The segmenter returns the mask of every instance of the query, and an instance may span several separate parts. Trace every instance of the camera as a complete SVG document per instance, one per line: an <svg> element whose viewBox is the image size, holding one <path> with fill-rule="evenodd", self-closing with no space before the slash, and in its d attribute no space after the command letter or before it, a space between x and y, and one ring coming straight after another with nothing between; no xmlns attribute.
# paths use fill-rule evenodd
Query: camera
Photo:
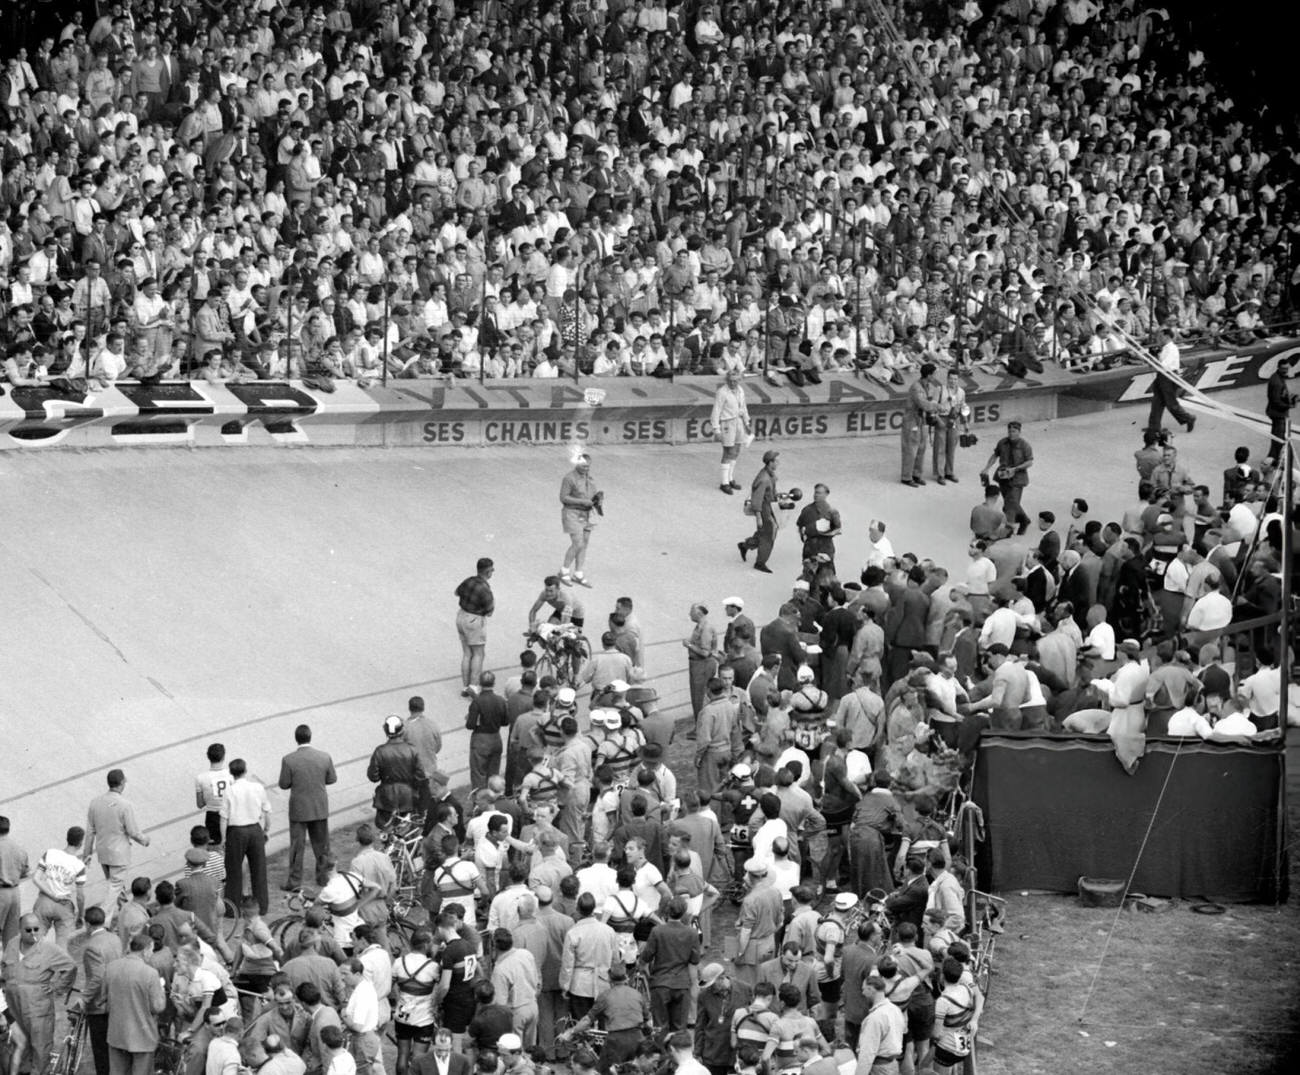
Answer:
<svg viewBox="0 0 1300 1075"><path fill-rule="evenodd" d="M978 442L978 437L976 434L967 432L959 435L959 443L961 447L966 448L975 446Z"/></svg>
<svg viewBox="0 0 1300 1075"><path fill-rule="evenodd" d="M603 491L598 491L592 495L591 506L599 516L603 517L603 503L604 495Z"/></svg>

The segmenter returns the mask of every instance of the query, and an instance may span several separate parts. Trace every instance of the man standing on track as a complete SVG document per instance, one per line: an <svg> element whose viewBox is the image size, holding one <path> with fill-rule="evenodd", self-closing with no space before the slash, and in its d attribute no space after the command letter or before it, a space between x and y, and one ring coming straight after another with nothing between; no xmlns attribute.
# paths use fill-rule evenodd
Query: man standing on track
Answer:
<svg viewBox="0 0 1300 1075"><path fill-rule="evenodd" d="M825 483L818 483L814 488L813 501L804 507L796 520L796 528L803 542L802 556L805 562L822 554L828 556L833 566L835 553L834 539L842 533L842 524L839 512L828 504L829 488Z"/></svg>
<svg viewBox="0 0 1300 1075"><path fill-rule="evenodd" d="M909 388L901 427L901 483L907 486L916 487L925 485L924 472L925 458L930 424L934 421L939 399L939 387L934 381L935 363L927 362L921 365L919 380Z"/></svg>
<svg viewBox="0 0 1300 1075"><path fill-rule="evenodd" d="M495 605L494 596L489 583L494 571L494 563L490 558L484 557L476 562L476 575L467 578L458 585L455 592L459 605L456 624L462 648L461 675L463 686L462 697L470 697L472 684L476 683L483 666L486 641L486 619L492 615Z"/></svg>
<svg viewBox="0 0 1300 1075"><path fill-rule="evenodd" d="M955 474L955 457L962 417L966 404L966 393L961 384L960 374L955 370L950 370L940 390L937 409L937 423L932 430L933 435L932 458L934 480L940 484L959 481Z"/></svg>
<svg viewBox="0 0 1300 1075"><path fill-rule="evenodd" d="M203 812L210 843L220 845L223 839L220 822L222 803L225 791L231 780L225 761L225 746L220 743L211 743L206 753L210 768L196 775L196 806Z"/></svg>
<svg viewBox="0 0 1300 1075"><path fill-rule="evenodd" d="M1161 327L1156 335L1160 347L1156 357L1160 370L1152 387L1152 395L1147 428L1149 432L1158 433L1166 410L1191 433L1195 424L1195 416L1188 414L1179 401L1178 387L1169 375L1178 374L1181 368L1181 358L1178 346L1174 341L1172 331L1167 327Z"/></svg>
<svg viewBox="0 0 1300 1075"><path fill-rule="evenodd" d="M126 870L130 863L130 843L134 842L144 847L150 846L150 837L139 829L132 806L123 796L126 780L123 770L115 769L107 774L108 792L92 801L88 813L84 859L88 864L97 849L103 875L109 884L108 900L103 904L110 914L117 905L118 897L125 889Z"/></svg>
<svg viewBox="0 0 1300 1075"><path fill-rule="evenodd" d="M1017 526L1017 533L1023 535L1032 522L1020 503L1023 492L1028 483L1028 470L1034 462L1033 449L1021 435L1022 423L1016 419L1008 423L1007 434L997 442L985 467L979 474L987 484L989 471L995 467L994 478L1002 494L1004 514L1008 523Z"/></svg>
<svg viewBox="0 0 1300 1075"><path fill-rule="evenodd" d="M569 536L571 544L565 553L560 579L566 585L576 582L581 585L590 585L583 572L591 531L593 527L592 512L603 514L601 507L602 496L590 476L590 456L584 452L577 456L574 467L563 479L560 492L562 529Z"/></svg>
<svg viewBox="0 0 1300 1075"><path fill-rule="evenodd" d="M466 719L466 728L471 731L469 764L472 789L476 789L486 786L488 778L499 773L502 753L501 729L508 725L508 711L505 699L494 692L495 676L491 671L480 674L479 691L471 698Z"/></svg>
<svg viewBox="0 0 1300 1075"><path fill-rule="evenodd" d="M0 816L0 950L19 934L19 923L21 911L20 883L28 876L30 867L28 852L9 837L10 823L8 817Z"/></svg>
<svg viewBox="0 0 1300 1075"><path fill-rule="evenodd" d="M721 477L720 490L729 496L743 487L734 481L735 468L743 444L750 431L750 423L744 391L738 369L727 369L723 383L718 387L712 408L711 423L715 437L722 444Z"/></svg>
<svg viewBox="0 0 1300 1075"><path fill-rule="evenodd" d="M309 725L301 724L295 730L296 750L282 758L278 787L289 792L290 851L288 877L282 887L286 891L295 891L301 887L306 843L310 838L316 867L317 885L324 883L321 862L330 852L328 785L336 783L337 775L330 755L311 746L312 731Z"/></svg>
<svg viewBox="0 0 1300 1075"><path fill-rule="evenodd" d="M1281 448L1286 438L1286 424L1291 410L1298 398L1289 391L1287 379L1290 374L1290 365L1280 361L1266 384L1267 397L1265 414L1270 420L1270 440L1269 455L1276 460L1281 460Z"/></svg>
<svg viewBox="0 0 1300 1075"><path fill-rule="evenodd" d="M384 719L383 727L387 740L373 751L367 770L367 779L376 785L373 803L376 812L375 823L378 828L385 828L395 813L409 814L425 808L429 790L428 775L424 772L417 750L403 738L404 722L399 716L392 715Z"/></svg>
<svg viewBox="0 0 1300 1075"><path fill-rule="evenodd" d="M766 563L772 551L777 531L777 495L775 483L779 451L771 448L763 454L763 467L754 478L751 486L750 505L756 524L755 533L737 545L742 561L746 561L749 549L757 549L754 569L764 573L772 573Z"/></svg>
<svg viewBox="0 0 1300 1075"><path fill-rule="evenodd" d="M21 1072L24 1055L30 1051L32 1072L45 1072L54 1047L57 1006L71 991L77 975L77 966L64 950L55 943L41 939L44 929L35 915L22 915L19 923L20 933L4 947L0 968L8 1010L12 1048L9 1071L13 1073Z"/></svg>
<svg viewBox="0 0 1300 1075"><path fill-rule="evenodd" d="M266 866L266 841L269 834L271 808L265 787L257 781L247 777L247 762L238 757L230 762L232 781L223 803L223 817L226 829L225 859L226 865L226 897L236 908L242 904L244 859L248 862L252 895L258 901L260 914L266 916L269 906Z"/></svg>

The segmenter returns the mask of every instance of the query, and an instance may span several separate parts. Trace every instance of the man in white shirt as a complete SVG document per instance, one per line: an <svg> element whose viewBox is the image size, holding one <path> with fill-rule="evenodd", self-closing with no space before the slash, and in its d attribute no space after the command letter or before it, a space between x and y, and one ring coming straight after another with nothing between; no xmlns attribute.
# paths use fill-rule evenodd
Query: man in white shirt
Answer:
<svg viewBox="0 0 1300 1075"><path fill-rule="evenodd" d="M343 1025L352 1033L351 1054L355 1062L358 1075L383 1075L384 1069L381 1042L378 1032L380 1027L380 1003L374 984L366 977L364 965L359 958L353 957L340 966L340 976L349 995L341 1014Z"/></svg>
<svg viewBox="0 0 1300 1075"><path fill-rule="evenodd" d="M886 526L884 522L873 518L869 524L865 566L882 566L887 559L893 559L895 555L891 542L885 534Z"/></svg>
<svg viewBox="0 0 1300 1075"><path fill-rule="evenodd" d="M325 906L330 912L335 941L345 953L351 954L354 947L353 930L364 922L360 912L361 905L379 894L378 888L350 871L337 872L335 859L327 854L318 863L320 873L325 879L316 901Z"/></svg>
<svg viewBox="0 0 1300 1075"><path fill-rule="evenodd" d="M617 891L616 872L608 863L610 849L606 843L596 843L592 849L593 863L577 871L576 876L579 883L579 895L585 892L593 895L596 907L603 907L608 899Z"/></svg>
<svg viewBox="0 0 1300 1075"><path fill-rule="evenodd" d="M75 825L67 830L65 849L51 848L46 851L37 865L32 880L39 893L32 912L40 921L44 933L53 927L56 944L66 949L68 940L74 928L81 927L84 911L84 888L86 880L86 864L83 857L84 829Z"/></svg>
<svg viewBox="0 0 1300 1075"><path fill-rule="evenodd" d="M222 817L225 823L226 898L238 907L242 899L244 859L248 862L252 894L257 898L261 915L266 916L269 906L266 869L266 841L269 831L271 810L266 790L263 785L247 776L247 763L241 757L231 761L229 768L232 780L222 805Z"/></svg>
<svg viewBox="0 0 1300 1075"><path fill-rule="evenodd" d="M319 1040L324 1053L324 1075L358 1075L358 1067L354 1059L344 1046L344 1034L340 1027L333 1025L325 1025L319 1032ZM215 1075L210 1070L206 1075Z"/></svg>
<svg viewBox="0 0 1300 1075"><path fill-rule="evenodd" d="M625 850L627 861L636 871L635 881L633 889L638 901L645 906L650 914L658 913L661 902L672 898L672 894L657 867L647 860L645 843L640 837L634 837L626 843Z"/></svg>
<svg viewBox="0 0 1300 1075"><path fill-rule="evenodd" d="M1258 730L1268 730L1277 726L1281 691L1281 672L1274 655L1270 650L1261 649L1258 654L1260 669L1240 683L1238 697L1249 705L1250 717Z"/></svg>
<svg viewBox="0 0 1300 1075"><path fill-rule="evenodd" d="M205 1069L205 1075L239 1075L242 1061L240 1056L238 1044L244 1030L242 1019L236 1016L225 1020L219 1008L212 1008L209 1012L209 1026L212 1032L217 1035L210 1043L207 1050Z"/></svg>
<svg viewBox="0 0 1300 1075"><path fill-rule="evenodd" d="M220 743L213 743L207 749L208 769L196 775L195 784L196 806L205 813L205 821L211 844L222 845L221 814L226 791L233 781L225 762L225 746Z"/></svg>

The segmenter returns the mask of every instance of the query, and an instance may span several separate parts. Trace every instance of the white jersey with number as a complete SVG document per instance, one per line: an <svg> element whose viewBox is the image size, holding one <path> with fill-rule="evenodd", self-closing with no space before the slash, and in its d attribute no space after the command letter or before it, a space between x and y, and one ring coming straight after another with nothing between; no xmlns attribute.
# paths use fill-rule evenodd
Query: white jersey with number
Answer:
<svg viewBox="0 0 1300 1075"><path fill-rule="evenodd" d="M83 886L86 881L86 867L83 860L60 848L51 848L44 853L38 865L47 885L57 900L67 901L72 899L77 886Z"/></svg>
<svg viewBox="0 0 1300 1075"><path fill-rule="evenodd" d="M203 803L203 809L212 812L220 812L224 803L226 793L233 781L228 769L210 769L196 775L196 790Z"/></svg>

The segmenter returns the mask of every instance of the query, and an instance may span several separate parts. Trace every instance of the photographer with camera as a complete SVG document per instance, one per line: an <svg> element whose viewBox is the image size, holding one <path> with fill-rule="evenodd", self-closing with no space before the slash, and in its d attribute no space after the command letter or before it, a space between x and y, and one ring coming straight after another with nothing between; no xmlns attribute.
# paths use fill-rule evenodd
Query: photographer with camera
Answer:
<svg viewBox="0 0 1300 1075"><path fill-rule="evenodd" d="M940 390L936 413L938 423L933 429L932 454L933 476L936 483L958 482L955 472L955 455L960 437L969 434L967 423L966 393L960 382L960 373L955 369L950 369Z"/></svg>
<svg viewBox="0 0 1300 1075"><path fill-rule="evenodd" d="M570 537L570 547L566 550L559 580L564 585L578 584L591 587L583 572L591 531L594 525L592 514L603 515L603 493L597 489L590 476L590 456L584 451L576 456L574 467L563 479L560 492L562 529Z"/></svg>
<svg viewBox="0 0 1300 1075"><path fill-rule="evenodd" d="M995 467L994 478L1003 498L1003 509L1007 522L1017 526L1017 533L1023 535L1032 521L1021 506L1021 498L1028 481L1028 469L1033 463L1033 450L1021 434L1022 424L1018 419L1008 422L1007 435L998 441L985 467L980 472L981 479L987 484L989 471Z"/></svg>
<svg viewBox="0 0 1300 1075"><path fill-rule="evenodd" d="M750 549L758 549L754 569L764 573L773 573L766 563L772 552L778 526L776 514L778 495L775 484L779 450L769 449L763 455L763 467L753 479L750 496L745 504L745 513L755 518L756 524L755 532L737 545L742 561L747 561L747 554Z"/></svg>
<svg viewBox="0 0 1300 1075"><path fill-rule="evenodd" d="M910 387L904 411L901 432L901 483L913 488L925 485L923 472L929 431L939 424L938 410L940 388L934 376L937 368L933 362L924 362L921 367L919 380Z"/></svg>

